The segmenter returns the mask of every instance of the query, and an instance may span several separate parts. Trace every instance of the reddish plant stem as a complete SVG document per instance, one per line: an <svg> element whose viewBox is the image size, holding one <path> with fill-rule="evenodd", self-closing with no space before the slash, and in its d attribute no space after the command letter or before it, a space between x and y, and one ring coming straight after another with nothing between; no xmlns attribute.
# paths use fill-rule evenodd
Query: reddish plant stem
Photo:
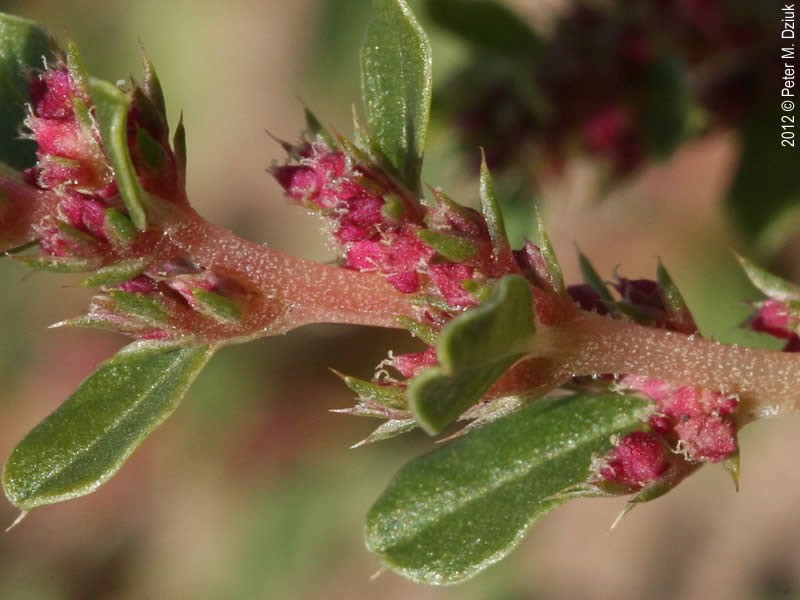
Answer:
<svg viewBox="0 0 800 600"><path fill-rule="evenodd" d="M309 323L344 323L398 328L397 317L412 315L410 298L396 290L378 274L357 272L332 265L326 265L288 255L237 236L228 230L208 222L191 210L182 209L162 216L159 223L164 233L157 245L156 253L165 257L182 254L203 265L218 271L258 290L262 300L253 304L245 321L236 325L238 332L227 331L226 335L244 336L275 335Z"/></svg>
<svg viewBox="0 0 800 600"><path fill-rule="evenodd" d="M210 342L225 342L281 333L308 323L321 322L397 327L397 317L413 315L410 297L397 291L380 276L317 263L294 257L246 240L221 227L210 224L191 209L159 203L148 210L154 227L141 235L131 247L106 258L106 265L128 258L150 257L155 264L183 256L235 279L255 292L245 319L233 324L214 323L199 315L190 315L183 328ZM739 421L741 425L759 418L800 411L800 355L735 346L580 311L555 320L559 325L541 325L533 341L532 358L519 364L494 387L490 395L550 390L573 377L607 373L636 374L738 394L741 402ZM0 226L4 250L35 240L37 227L54 214L58 199L55 194L36 190L15 179L0 175ZM537 300L537 311L545 305Z"/></svg>
<svg viewBox="0 0 800 600"><path fill-rule="evenodd" d="M795 354L729 345L699 337L644 326L579 310L577 316L555 327L541 327L533 344L538 357L517 365L502 387L520 389L521 387L547 389L564 383L572 377L609 373L638 374L686 385L695 385L740 395L740 409L738 419L740 426L759 418L800 411L800 356Z"/></svg>

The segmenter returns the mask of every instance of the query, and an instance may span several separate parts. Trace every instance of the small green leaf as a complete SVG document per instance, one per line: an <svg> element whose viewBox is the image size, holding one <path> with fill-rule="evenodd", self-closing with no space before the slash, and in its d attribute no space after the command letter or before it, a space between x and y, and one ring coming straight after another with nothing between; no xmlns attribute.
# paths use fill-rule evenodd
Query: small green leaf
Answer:
<svg viewBox="0 0 800 600"><path fill-rule="evenodd" d="M486 302L449 322L440 335L437 345L437 356L441 366L428 369L410 382L408 389L409 405L420 426L430 434L438 433L479 400L499 377L524 355L535 330L531 294L528 283L521 276L507 276L499 282Z"/></svg>
<svg viewBox="0 0 800 600"><path fill-rule="evenodd" d="M439 433L468 409L477 403L487 392L495 381L524 355L521 353L503 357L483 366L466 369L449 375L441 367L432 367L425 370L412 381L408 388L408 396L410 408L421 428L429 434L434 435Z"/></svg>
<svg viewBox="0 0 800 600"><path fill-rule="evenodd" d="M480 195L482 212L488 228L493 247L495 257L499 259L506 259L512 254L500 208L495 195L494 183L485 159L485 154L481 150L480 185Z"/></svg>
<svg viewBox="0 0 800 600"><path fill-rule="evenodd" d="M0 107L0 161L20 170L33 166L36 160L36 144L32 140L20 139L19 133L21 124L25 116L25 103L30 101L27 79L31 69L42 67L44 59L51 60L53 56L53 44L48 34L34 22L14 16L0 13Z"/></svg>
<svg viewBox="0 0 800 600"><path fill-rule="evenodd" d="M469 237L445 233L429 229L422 229L417 234L418 238L442 256L452 261L460 263L465 262L476 256L479 250L478 245Z"/></svg>
<svg viewBox="0 0 800 600"><path fill-rule="evenodd" d="M484 427L406 465L397 475L368 513L366 531L366 544L390 568L417 582L439 585L456 583L470 577L504 557L520 542L526 531L536 520L567 499L557 497L561 491L586 482L593 456L602 456L612 448L611 437L625 434L641 425L649 410L649 402L630 396L609 394L600 396L581 395L540 400L526 408L488 424Z"/></svg>
<svg viewBox="0 0 800 600"><path fill-rule="evenodd" d="M414 192L420 191L420 175L430 111L432 80L431 50L427 37L404 0L373 0L373 8L361 51L362 90L368 125L388 167Z"/></svg>
<svg viewBox="0 0 800 600"><path fill-rule="evenodd" d="M542 43L537 34L521 19L513 12L498 2L487 0L428 0L426 4L429 15L436 24L459 36L467 42L477 47L482 53L489 52L496 54L529 59L542 48Z"/></svg>
<svg viewBox="0 0 800 600"><path fill-rule="evenodd" d="M767 296L774 299L783 301L800 300L800 286L790 282L759 267L755 264L742 256L735 255L753 285L760 291Z"/></svg>
<svg viewBox="0 0 800 600"><path fill-rule="evenodd" d="M124 203L131 220L138 230L142 231L146 230L145 193L140 183L130 156L127 137L127 121L131 103L131 96L110 83L92 78L91 83L91 93L95 108L98 123L106 151L114 171L117 184Z"/></svg>
<svg viewBox="0 0 800 600"><path fill-rule="evenodd" d="M54 412L32 430L12 452L4 467L3 484L6 497L24 512L43 505L64 501L91 493L113 476L136 448L173 412L190 384L215 350L209 346L186 348L166 347L162 344L149 342L132 344L103 364Z"/></svg>
<svg viewBox="0 0 800 600"><path fill-rule="evenodd" d="M448 373L486 364L501 356L524 351L535 330L530 286L522 276L505 276L496 286L491 296L486 302L451 321L443 330L437 346L437 352L440 363Z"/></svg>

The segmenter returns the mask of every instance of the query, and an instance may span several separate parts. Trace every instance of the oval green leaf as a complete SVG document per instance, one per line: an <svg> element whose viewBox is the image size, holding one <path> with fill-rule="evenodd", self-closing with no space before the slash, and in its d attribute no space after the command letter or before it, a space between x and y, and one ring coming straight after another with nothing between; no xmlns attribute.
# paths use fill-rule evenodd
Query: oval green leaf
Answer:
<svg viewBox="0 0 800 600"><path fill-rule="evenodd" d="M25 105L29 100L29 95L26 71L35 68L42 69L44 60L53 57L53 47L49 35L34 22L7 14L0 14L0 107L0 161L20 170L30 167L36 162L36 145L34 141L20 139L19 130L25 115Z"/></svg>
<svg viewBox="0 0 800 600"><path fill-rule="evenodd" d="M4 467L3 486L7 498L23 511L89 494L112 477L132 453L175 409L191 383L213 353L214 348L208 346L187 348L169 347L159 343L147 342L130 345L103 364L54 412L32 430L12 452Z"/></svg>
<svg viewBox="0 0 800 600"><path fill-rule="evenodd" d="M386 167L401 179L411 191L420 191L420 173L430 110L432 79L432 65L430 44L424 32L404 0L373 0L373 8L361 51L362 92L368 124L377 148L381 153Z"/></svg>
<svg viewBox="0 0 800 600"><path fill-rule="evenodd" d="M603 455L611 449L611 436L624 434L640 426L649 413L649 402L630 396L609 394L601 396L576 395L571 397L541 400L520 411L499 419L444 447L412 461L400 471L368 513L366 529L366 544L390 568L415 581L438 585L454 584L468 578L504 557L520 542L526 531L535 521L568 498L559 492L586 482L593 456Z"/></svg>

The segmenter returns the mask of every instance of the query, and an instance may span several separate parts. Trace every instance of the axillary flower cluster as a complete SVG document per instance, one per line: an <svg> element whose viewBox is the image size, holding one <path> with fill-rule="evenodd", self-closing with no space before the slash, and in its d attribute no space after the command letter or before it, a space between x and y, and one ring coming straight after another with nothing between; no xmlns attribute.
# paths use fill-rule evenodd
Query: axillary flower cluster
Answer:
<svg viewBox="0 0 800 600"><path fill-rule="evenodd" d="M458 204L437 188L426 195L407 188L370 149L369 139L359 144L329 134L309 115L310 131L299 144L284 144L289 159L269 169L291 201L321 215L339 255L338 267L316 265L249 243L205 222L189 206L185 191L185 151L181 124L171 145L163 98L154 70L147 62L144 83L124 92L127 109L104 127L97 97L124 93L93 84L84 73L72 48L30 79L31 107L23 126L38 146L37 162L20 181L4 176L0 181L9 200L1 221L6 233L29 223L19 241L36 241L35 249L19 255L19 259L38 269L91 273L86 284L99 288L87 314L64 324L108 328L139 339L166 340L179 344L206 343L224 344L282 331L316 319L404 327L427 345L421 352L388 356L372 380L344 377L359 398L355 407L342 411L386 420L365 442L376 441L417 427L418 418L407 392L416 379L437 368L447 374L442 338L483 309L489 320L501 319L497 295L503 281L524 281L532 334L506 360L495 363L475 381L461 378L481 392L458 416L479 425L558 389L636 393L651 400L652 409L638 430L621 437L607 455L595 457L586 484L596 493L631 494L642 501L663 493L704 463L722 463L737 474L739 391L635 368L604 370L586 342L596 325L612 323L699 339L698 328L672 280L661 266L656 280L619 278L605 284L582 255L585 283L566 286L552 248L540 221L538 245L528 241L519 251L510 247L485 163L481 171L481 211ZM795 350L798 338L797 295L765 287L770 299L759 305L751 327L788 340L787 350ZM570 337L576 323L586 323L582 336Z"/></svg>
<svg viewBox="0 0 800 600"><path fill-rule="evenodd" d="M478 305L504 275L523 275L530 287L540 326L553 331L582 311L633 321L646 326L699 336L698 329L677 289L661 267L659 281L619 278L609 287L601 281L584 257L589 283L565 286L545 234L539 246L528 241L521 250L511 251L495 208L484 195L483 213L455 203L439 190L432 190L430 199L417 198L348 143L335 143L325 134L313 133L303 142L286 146L290 161L270 169L289 199L321 215L345 268L378 273L399 291L413 295L414 315L404 323L429 345L425 351L391 356L381 364L374 382L345 379L361 395L357 407L344 412L385 418L390 422L364 441L375 441L414 427L414 416L402 398L409 381L437 362L436 339L444 327L461 313ZM735 473L737 453L737 395L633 374L597 374L591 377L574 377L562 383L566 388L609 389L640 393L653 401L653 413L641 429L618 440L609 455L596 458L588 483L605 493L625 493L667 489L704 463L726 462ZM524 362L499 379L481 403L464 413L463 418L483 420L514 386L513 380L524 368Z"/></svg>

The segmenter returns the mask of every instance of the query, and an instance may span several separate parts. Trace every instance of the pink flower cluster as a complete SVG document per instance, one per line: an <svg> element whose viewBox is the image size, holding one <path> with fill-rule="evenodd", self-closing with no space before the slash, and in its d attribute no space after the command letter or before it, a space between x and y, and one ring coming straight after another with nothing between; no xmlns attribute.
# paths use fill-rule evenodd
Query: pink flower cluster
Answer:
<svg viewBox="0 0 800 600"><path fill-rule="evenodd" d="M735 415L739 402L736 396L703 389L696 386L676 386L664 381L627 374L618 384L627 391L639 392L654 402L656 409L650 418L648 431L636 431L621 439L606 457L593 477L600 484L620 486L627 492L634 492L679 473L687 473L703 463L718 463L734 456L738 449Z"/></svg>
<svg viewBox="0 0 800 600"><path fill-rule="evenodd" d="M453 312L474 306L479 302L470 289L502 274L509 264L499 268L493 258L492 247L485 221L478 212L456 205L437 193L434 207L425 206L377 167L357 160L341 150L331 148L320 136L289 149L289 163L273 167L272 172L290 200L321 213L326 220L333 238L341 249L343 265L354 270L380 273L399 291L410 294L422 292L439 296ZM446 236L443 245L457 246L465 255L454 261L436 242ZM432 232L437 238L427 238L425 232Z"/></svg>
<svg viewBox="0 0 800 600"><path fill-rule="evenodd" d="M144 246L130 256L129 250L141 236L129 218L102 140L87 83L74 64L60 56L55 66L33 76L30 85L31 107L25 122L29 135L37 144L37 164L25 172L28 183L58 196L57 212L39 227L39 250L55 268L68 267L88 271L127 263L132 265L129 281L108 283L93 301L89 315L74 322L84 325L107 327L142 338L162 338L181 333L181 312L196 311L217 321L233 319L239 314L238 298L243 295L237 285L220 275L181 256L169 257L157 256ZM148 63L145 87L133 85L131 110L128 115L128 149L139 181L145 190L165 201L180 204L185 203L181 167L169 144L167 124L161 95L155 75ZM158 225L151 223L147 233L154 242L158 239Z"/></svg>
<svg viewBox="0 0 800 600"><path fill-rule="evenodd" d="M100 134L91 114L91 101L85 84L76 73L62 62L54 68L46 70L34 77L30 83L31 109L25 121L29 136L38 143L37 165L25 172L28 182L40 188L55 191L61 198L57 217L41 229L40 249L48 256L63 258L71 257L94 258L102 255L109 245L116 242L118 237L110 227L107 210L114 208L121 214L123 210L110 164L103 150Z"/></svg>
<svg viewBox="0 0 800 600"><path fill-rule="evenodd" d="M757 311L749 322L749 327L755 331L768 334L774 337L787 340L783 350L787 352L800 352L800 309L796 305L796 301L769 298L756 304Z"/></svg>

